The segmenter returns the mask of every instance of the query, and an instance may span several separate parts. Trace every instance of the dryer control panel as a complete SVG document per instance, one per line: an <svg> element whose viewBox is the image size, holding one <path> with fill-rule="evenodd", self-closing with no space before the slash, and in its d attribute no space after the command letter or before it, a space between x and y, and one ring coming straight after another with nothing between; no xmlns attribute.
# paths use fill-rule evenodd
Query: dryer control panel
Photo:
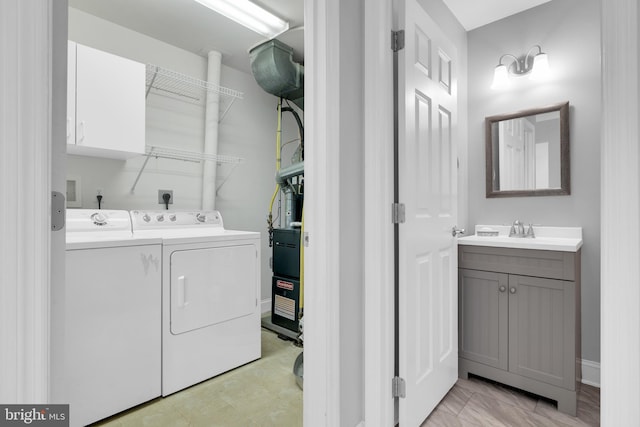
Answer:
<svg viewBox="0 0 640 427"><path fill-rule="evenodd" d="M212 227L224 229L222 217L219 211L168 211L164 210L152 211L143 211L133 210L131 214L134 229L152 229L176 227L184 228L199 227Z"/></svg>

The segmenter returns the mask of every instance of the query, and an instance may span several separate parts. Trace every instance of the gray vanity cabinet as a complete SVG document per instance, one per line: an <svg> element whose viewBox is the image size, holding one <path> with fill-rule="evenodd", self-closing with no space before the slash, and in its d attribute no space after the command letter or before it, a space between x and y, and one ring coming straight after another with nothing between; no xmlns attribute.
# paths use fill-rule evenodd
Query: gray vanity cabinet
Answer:
<svg viewBox="0 0 640 427"><path fill-rule="evenodd" d="M460 269L458 278L459 282L459 357L504 370L508 370L508 330L509 322L508 299L508 274L464 269Z"/></svg>
<svg viewBox="0 0 640 427"><path fill-rule="evenodd" d="M569 252L515 249L459 245L459 376L465 378L471 373L519 388L558 401L558 410L575 416L577 384L580 380L580 294L580 252Z"/></svg>

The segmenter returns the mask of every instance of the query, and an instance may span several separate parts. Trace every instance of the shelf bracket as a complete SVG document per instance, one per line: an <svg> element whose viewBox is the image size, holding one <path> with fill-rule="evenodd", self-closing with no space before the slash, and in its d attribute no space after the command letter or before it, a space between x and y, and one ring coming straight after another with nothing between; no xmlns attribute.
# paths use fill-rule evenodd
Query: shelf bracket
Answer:
<svg viewBox="0 0 640 427"><path fill-rule="evenodd" d="M153 152L153 148L146 154L146 158L140 170L137 175L135 180L130 190L130 194L134 194L135 189L140 178Z"/></svg>
<svg viewBox="0 0 640 427"><path fill-rule="evenodd" d="M226 164L233 164L234 168L230 171L228 175L218 187L215 192L217 192L227 180L235 168L239 163L243 162L242 158L232 156L208 154L184 151L156 146L147 146L146 158L143 163L130 190L130 194L133 194L142 174L146 167L148 162L151 157L199 163L203 161L213 161Z"/></svg>

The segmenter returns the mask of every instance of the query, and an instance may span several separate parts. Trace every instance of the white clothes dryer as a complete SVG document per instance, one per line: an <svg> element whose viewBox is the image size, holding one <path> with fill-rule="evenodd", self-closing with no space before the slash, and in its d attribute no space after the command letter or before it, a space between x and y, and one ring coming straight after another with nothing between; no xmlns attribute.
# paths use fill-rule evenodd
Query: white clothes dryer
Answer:
<svg viewBox="0 0 640 427"><path fill-rule="evenodd" d="M163 247L162 358L162 395L165 396L257 359L261 356L259 295L260 289L260 234L256 232L225 230L220 212L215 211L199 212L131 211L134 236L162 237Z"/></svg>
<svg viewBox="0 0 640 427"><path fill-rule="evenodd" d="M66 274L64 303L65 321L65 336L61 337L65 350L65 371L63 388L70 406L70 426L84 426L160 396L161 388L161 238L133 238L129 211L76 209L68 209L66 213Z"/></svg>

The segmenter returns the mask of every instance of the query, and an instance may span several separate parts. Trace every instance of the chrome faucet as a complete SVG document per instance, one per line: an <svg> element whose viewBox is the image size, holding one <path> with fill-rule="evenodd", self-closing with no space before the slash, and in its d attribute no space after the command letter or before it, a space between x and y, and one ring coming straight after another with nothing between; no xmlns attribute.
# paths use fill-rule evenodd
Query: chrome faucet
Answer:
<svg viewBox="0 0 640 427"><path fill-rule="evenodd" d="M521 221L517 220L515 220L512 225L509 233L509 237L525 237L525 234L524 225Z"/></svg>
<svg viewBox="0 0 640 427"><path fill-rule="evenodd" d="M529 223L527 231L525 233L525 228L524 223L518 220L515 220L510 228L509 237L530 238L535 238L535 234L533 228L533 224Z"/></svg>
<svg viewBox="0 0 640 427"><path fill-rule="evenodd" d="M535 238L535 235L532 223L529 223L528 229L526 233L525 237L530 238Z"/></svg>

